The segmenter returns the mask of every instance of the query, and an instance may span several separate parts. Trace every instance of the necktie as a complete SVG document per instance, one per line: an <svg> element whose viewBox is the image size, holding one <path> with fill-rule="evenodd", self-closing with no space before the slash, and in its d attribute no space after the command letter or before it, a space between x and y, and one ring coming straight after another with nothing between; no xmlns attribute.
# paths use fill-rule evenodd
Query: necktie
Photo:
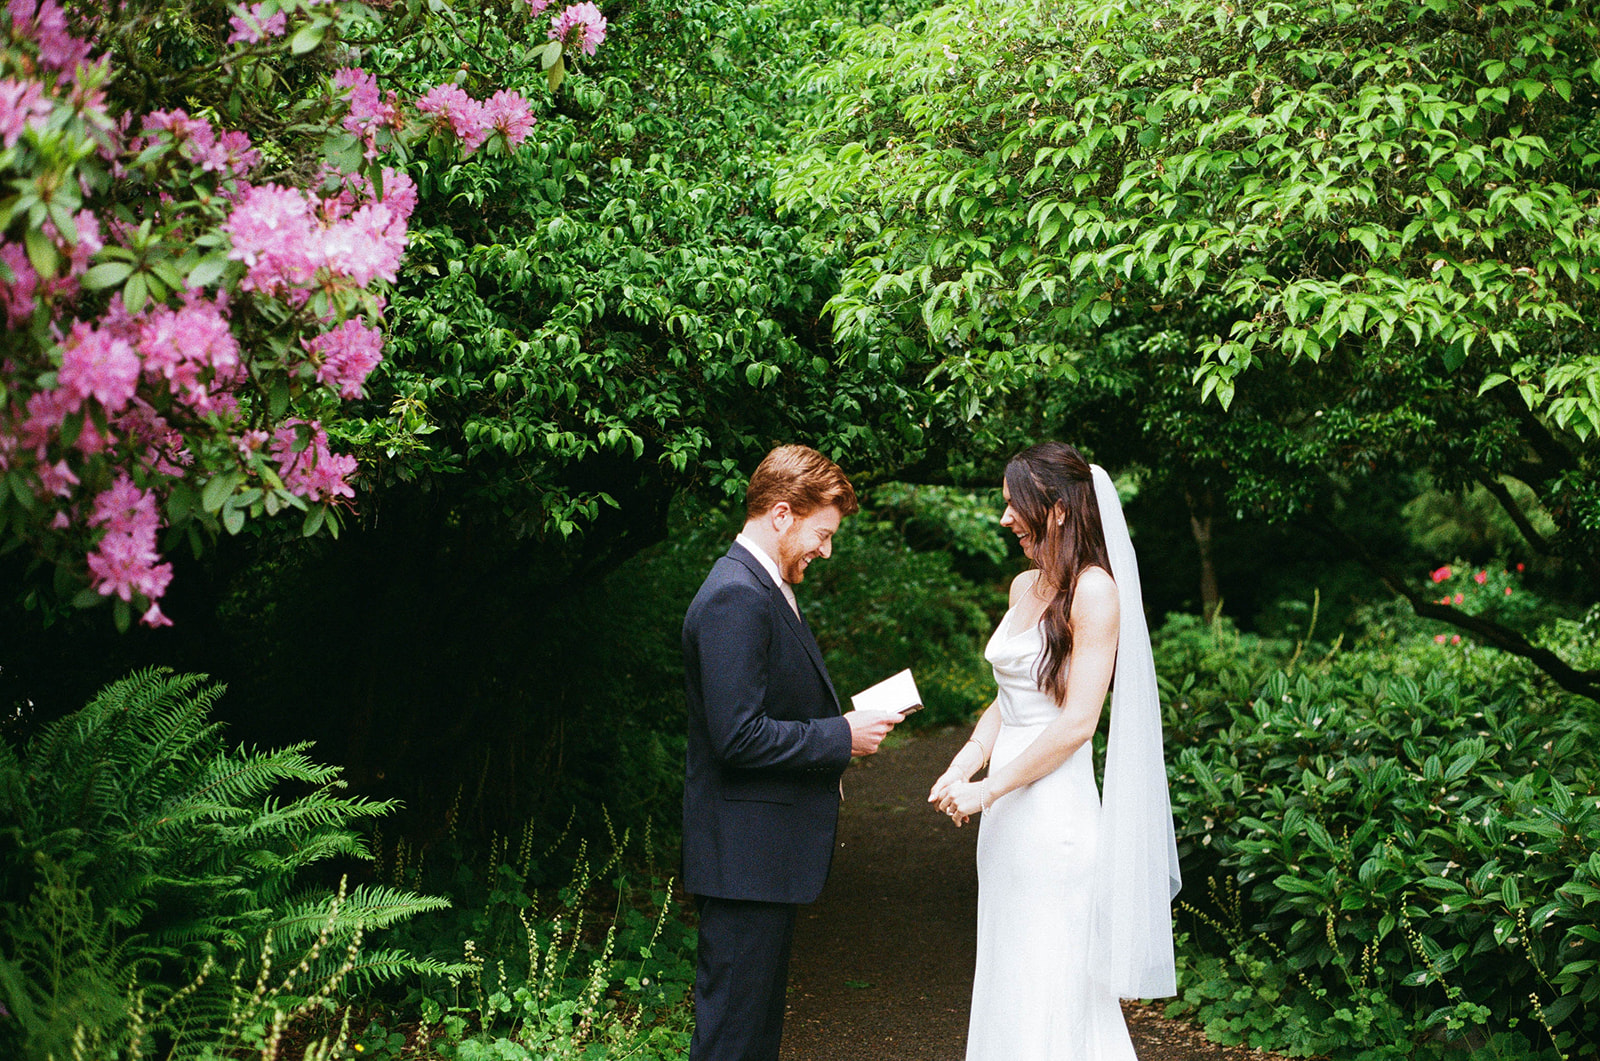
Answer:
<svg viewBox="0 0 1600 1061"><path fill-rule="evenodd" d="M792 585L785 581L779 583L782 592L790 606L794 611L797 617L803 619L799 610L796 596L793 589Z"/></svg>

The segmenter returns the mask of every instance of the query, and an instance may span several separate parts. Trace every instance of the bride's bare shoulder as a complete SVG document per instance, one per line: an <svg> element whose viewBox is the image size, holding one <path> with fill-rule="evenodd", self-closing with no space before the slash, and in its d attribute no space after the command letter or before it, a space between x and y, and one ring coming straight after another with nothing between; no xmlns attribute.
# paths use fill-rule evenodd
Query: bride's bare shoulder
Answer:
<svg viewBox="0 0 1600 1061"><path fill-rule="evenodd" d="M1037 568L1031 568L1018 574L1011 582L1009 596L1009 605L1014 606L1027 594L1034 588L1041 574Z"/></svg>
<svg viewBox="0 0 1600 1061"><path fill-rule="evenodd" d="M1108 620L1114 627L1119 617L1119 598L1117 586L1109 572L1098 566L1091 566L1082 570L1078 577L1072 601L1072 619L1075 625L1079 619L1091 616Z"/></svg>

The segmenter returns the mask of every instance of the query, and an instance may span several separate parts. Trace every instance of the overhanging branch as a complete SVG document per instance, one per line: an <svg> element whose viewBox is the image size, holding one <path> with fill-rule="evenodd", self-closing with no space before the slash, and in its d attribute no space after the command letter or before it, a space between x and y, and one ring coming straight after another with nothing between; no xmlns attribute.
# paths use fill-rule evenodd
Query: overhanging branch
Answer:
<svg viewBox="0 0 1600 1061"><path fill-rule="evenodd" d="M1578 670L1551 651L1533 644L1520 632L1495 621L1431 601L1411 585L1404 575L1370 551L1362 541L1325 518L1316 523L1320 532L1344 546L1358 561L1374 573L1396 595L1406 600L1418 616L1441 621L1471 634L1481 642L1528 660L1546 674L1562 689L1600 703L1600 670Z"/></svg>

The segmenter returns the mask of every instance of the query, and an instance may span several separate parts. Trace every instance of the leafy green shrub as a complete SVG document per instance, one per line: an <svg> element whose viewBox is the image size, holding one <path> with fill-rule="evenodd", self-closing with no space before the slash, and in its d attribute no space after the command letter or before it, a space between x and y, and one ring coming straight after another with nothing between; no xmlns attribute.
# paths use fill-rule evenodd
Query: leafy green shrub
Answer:
<svg viewBox="0 0 1600 1061"><path fill-rule="evenodd" d="M1209 902L1193 897L1207 873L1193 873L1185 908L1198 917L1196 942L1218 943L1230 962L1204 957L1189 960L1181 1001L1223 1039L1338 1056L1419 1056L1452 1042L1525 1050L1541 1040L1562 1050L1600 1037L1600 902L1600 776L1592 704L1550 694L1498 653L1414 640L1401 651L1355 651L1267 677L1253 696L1239 696L1242 671L1226 660L1213 667L1233 694L1212 704L1210 734L1178 731L1171 771L1175 816L1186 861L1216 873Z"/></svg>
<svg viewBox="0 0 1600 1061"><path fill-rule="evenodd" d="M22 750L0 741L0 801L8 810L0 841L0 922L7 945L0 959L0 999L13 1017L0 1027L20 1056L65 1057L76 1036L97 1057L161 1038L184 1056L225 1038L240 1043L247 1030L306 999L402 975L449 972L452 967L395 950L361 950L362 934L449 903L386 886L328 889L302 882L307 868L336 859L369 857L352 823L384 814L393 804L340 795L339 770L310 761L304 743L273 751L227 750L208 712L223 690L204 677L150 669L110 685L80 711L46 726ZM288 957L290 973L269 976L274 954ZM278 794L284 785L300 786L298 795ZM260 974L253 988L240 978Z"/></svg>

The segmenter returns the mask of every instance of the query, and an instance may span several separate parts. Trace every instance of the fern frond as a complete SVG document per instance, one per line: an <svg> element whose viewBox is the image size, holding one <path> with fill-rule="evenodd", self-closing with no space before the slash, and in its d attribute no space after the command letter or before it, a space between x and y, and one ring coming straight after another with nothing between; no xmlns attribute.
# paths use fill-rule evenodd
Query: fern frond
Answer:
<svg viewBox="0 0 1600 1061"><path fill-rule="evenodd" d="M443 978L469 976L476 967L466 963L443 962L432 958L418 958L402 950L362 951L347 973L344 988L346 992L364 990L377 983L388 982L405 977L425 976Z"/></svg>
<svg viewBox="0 0 1600 1061"><path fill-rule="evenodd" d="M283 940L314 937L332 917L338 930L360 926L369 929L383 928L422 913L447 909L452 905L447 898L422 895L381 885L361 885L349 891L341 903L324 894L302 897L288 905L273 925L274 937Z"/></svg>

